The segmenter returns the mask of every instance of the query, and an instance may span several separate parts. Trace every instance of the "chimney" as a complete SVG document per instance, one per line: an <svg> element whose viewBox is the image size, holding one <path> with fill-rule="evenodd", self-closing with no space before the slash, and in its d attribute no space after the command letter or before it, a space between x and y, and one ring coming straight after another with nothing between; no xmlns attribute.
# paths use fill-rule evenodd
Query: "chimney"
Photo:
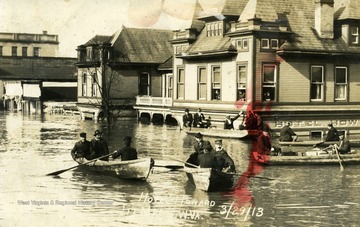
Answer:
<svg viewBox="0 0 360 227"><path fill-rule="evenodd" d="M43 35L47 35L47 31L45 30L43 30Z"/></svg>
<svg viewBox="0 0 360 227"><path fill-rule="evenodd" d="M315 0L315 28L319 36L319 37L327 39L333 39L334 37L334 0Z"/></svg>

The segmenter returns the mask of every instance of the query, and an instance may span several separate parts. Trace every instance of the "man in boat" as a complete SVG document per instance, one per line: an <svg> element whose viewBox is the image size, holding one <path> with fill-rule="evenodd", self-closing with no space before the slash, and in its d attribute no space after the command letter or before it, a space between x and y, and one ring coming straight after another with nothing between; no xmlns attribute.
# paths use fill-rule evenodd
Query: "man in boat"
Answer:
<svg viewBox="0 0 360 227"><path fill-rule="evenodd" d="M208 147L207 149L213 150L213 149L209 141L205 141L203 140L203 136L201 133L197 133L196 135L195 133L195 138L196 142L194 146L195 153L194 151L189 157L186 162L187 162L194 165L199 165L198 156L200 154L204 152L204 147L205 145L208 146L210 145L211 149Z"/></svg>
<svg viewBox="0 0 360 227"><path fill-rule="evenodd" d="M217 160L214 154L213 149L209 141L203 141L202 151L199 155L198 153L198 161L200 168L211 168L216 169L220 168L218 166Z"/></svg>
<svg viewBox="0 0 360 227"><path fill-rule="evenodd" d="M218 166L218 170L225 172L235 172L235 165L233 159L229 156L227 152L223 147L222 140L215 140L215 155L217 162Z"/></svg>
<svg viewBox="0 0 360 227"><path fill-rule="evenodd" d="M198 108L198 111L194 114L193 127L198 127L203 128L204 126L205 121L205 117L203 113L202 112L201 108Z"/></svg>
<svg viewBox="0 0 360 227"><path fill-rule="evenodd" d="M339 134L339 139L340 143L338 144L334 144L333 147L338 150L340 154L344 154L351 153L351 145L350 141L346 138L345 137L344 133L340 133L342 134Z"/></svg>
<svg viewBox="0 0 360 227"><path fill-rule="evenodd" d="M243 115L243 112L241 111L234 117L232 119L230 115L227 115L224 123L224 129L225 129L232 130L230 129L234 130L234 121L236 121L239 117Z"/></svg>
<svg viewBox="0 0 360 227"><path fill-rule="evenodd" d="M185 114L183 116L183 127L191 127L193 121L193 117L191 113L189 113L189 109L185 109Z"/></svg>
<svg viewBox="0 0 360 227"><path fill-rule="evenodd" d="M97 129L94 133L94 138L90 141L91 145L92 159L97 158L109 154L109 151L107 143L103 138L102 136L102 132L98 130ZM110 158L106 157L99 160L108 161L109 159Z"/></svg>
<svg viewBox="0 0 360 227"><path fill-rule="evenodd" d="M81 139L77 142L75 144L71 151L71 155L74 160L77 158L85 158L88 160L92 159L91 158L91 143L87 140L86 139L86 133L81 131L80 136Z"/></svg>
<svg viewBox="0 0 360 227"><path fill-rule="evenodd" d="M327 135L325 139L325 141L339 141L339 134L336 128L334 128L332 123L329 123L328 126L328 131Z"/></svg>
<svg viewBox="0 0 360 227"><path fill-rule="evenodd" d="M270 155L271 153L272 146L271 144L271 140L269 134L267 130L265 130L258 136L257 143L257 151L259 154L266 155Z"/></svg>
<svg viewBox="0 0 360 227"><path fill-rule="evenodd" d="M297 140L298 136L293 131L290 127L290 122L287 122L285 126L282 128L280 132L280 136L279 140L282 141L291 142L295 142Z"/></svg>
<svg viewBox="0 0 360 227"><path fill-rule="evenodd" d="M124 147L118 150L116 150L115 154L112 155L112 158L115 159L119 157L121 157L121 161L133 160L137 159L137 153L136 149L130 146L131 144L132 139L130 136L126 136L123 140Z"/></svg>

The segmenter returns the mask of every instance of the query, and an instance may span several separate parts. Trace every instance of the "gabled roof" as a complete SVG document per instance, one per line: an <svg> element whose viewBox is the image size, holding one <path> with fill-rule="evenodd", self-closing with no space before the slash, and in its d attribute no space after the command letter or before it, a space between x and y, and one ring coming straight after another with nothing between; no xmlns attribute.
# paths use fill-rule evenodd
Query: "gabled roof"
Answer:
<svg viewBox="0 0 360 227"><path fill-rule="evenodd" d="M278 19L278 17L277 13L273 7L273 6L269 0L249 0L242 12L239 19L240 22L246 22L251 19L257 18L263 20L261 21L274 22Z"/></svg>
<svg viewBox="0 0 360 227"><path fill-rule="evenodd" d="M2 57L0 65L0 79L5 80L30 80L53 81L77 81L76 73L76 69L75 65L76 59L74 58L24 58ZM21 65L21 67L14 67L17 65Z"/></svg>
<svg viewBox="0 0 360 227"><path fill-rule="evenodd" d="M138 63L153 63L160 64L165 62L172 55L173 51L172 47L169 41L172 37L173 33L171 30L147 29L141 28L128 28L123 26L120 33L117 38L113 43L113 47L118 56L117 62Z"/></svg>
<svg viewBox="0 0 360 227"><path fill-rule="evenodd" d="M240 16L240 15L244 8L247 2L247 0L226 0L221 11L222 14L226 16L229 15Z"/></svg>
<svg viewBox="0 0 360 227"><path fill-rule="evenodd" d="M96 45L105 43L109 43L112 37L112 36L97 35L95 36L83 45L87 46L92 45Z"/></svg>
<svg viewBox="0 0 360 227"><path fill-rule="evenodd" d="M204 27L205 23L204 22L197 19L202 11L203 11L203 9L200 4L198 0L196 0L196 2L193 15L192 21L190 27L190 28L194 29L198 32L202 32L201 31Z"/></svg>
<svg viewBox="0 0 360 227"><path fill-rule="evenodd" d="M343 19L360 19L360 13L359 15L360 7L360 1L358 0L344 0L340 1L336 1L335 4L337 9L336 14L336 18L340 20Z"/></svg>

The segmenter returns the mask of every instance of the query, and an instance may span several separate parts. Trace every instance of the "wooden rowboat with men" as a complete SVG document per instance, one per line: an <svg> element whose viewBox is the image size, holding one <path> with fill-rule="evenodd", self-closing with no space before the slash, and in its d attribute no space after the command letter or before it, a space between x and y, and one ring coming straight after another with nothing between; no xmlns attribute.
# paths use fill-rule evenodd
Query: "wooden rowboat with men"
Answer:
<svg viewBox="0 0 360 227"><path fill-rule="evenodd" d="M226 138L233 139L241 139L245 138L249 136L258 136L259 132L258 130L229 130L214 128L183 128L184 131L189 135L194 135L200 132L203 136L208 137Z"/></svg>
<svg viewBox="0 0 360 227"><path fill-rule="evenodd" d="M258 152L252 152L253 158L259 163L271 166L294 166L294 165L298 166L319 165L339 165L339 160L338 156L334 153L328 152L321 150L311 150L313 151L301 152L293 152L292 155L285 155L285 152L283 155L277 156L259 154ZM340 154L341 159L341 163L345 165L355 165L360 164L360 152L354 152L347 154Z"/></svg>
<svg viewBox="0 0 360 227"><path fill-rule="evenodd" d="M193 168L185 167L185 169L184 170L187 176L190 183L197 189L205 191L224 191L229 190L233 187L235 180L235 175L231 173L227 173L223 172L210 168Z"/></svg>
<svg viewBox="0 0 360 227"><path fill-rule="evenodd" d="M301 141L289 142L281 141L280 140L279 145L284 147L289 146L296 146L307 147L305 146L312 147L327 147L336 143L340 143L337 141L320 141L310 140L308 141ZM352 139L354 140L350 140L351 146L352 147L360 147L360 140L358 139Z"/></svg>
<svg viewBox="0 0 360 227"><path fill-rule="evenodd" d="M112 176L120 179L129 180L140 180L144 181L149 177L150 172L154 165L154 160L151 158L142 158L134 160L126 161L122 161L117 159L108 161L97 160L93 162L90 162L83 158L74 160L82 166L77 167L84 170L106 175Z"/></svg>

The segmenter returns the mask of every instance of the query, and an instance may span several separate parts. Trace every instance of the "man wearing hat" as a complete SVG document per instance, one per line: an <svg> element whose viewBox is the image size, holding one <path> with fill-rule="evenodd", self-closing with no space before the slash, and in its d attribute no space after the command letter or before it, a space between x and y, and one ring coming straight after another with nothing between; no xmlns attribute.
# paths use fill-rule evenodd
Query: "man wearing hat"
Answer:
<svg viewBox="0 0 360 227"><path fill-rule="evenodd" d="M242 111L241 111L234 117L232 119L230 115L227 115L224 123L224 129L234 129L234 121L238 119L242 114Z"/></svg>
<svg viewBox="0 0 360 227"><path fill-rule="evenodd" d="M89 141L87 140L86 139L86 134L85 132L81 132L80 135L80 140L77 142L75 144L71 151L71 155L74 160L77 158L85 158L88 160L92 159L91 158L91 145Z"/></svg>
<svg viewBox="0 0 360 227"><path fill-rule="evenodd" d="M196 134L195 133L195 138L196 142L194 146L194 150L196 151L191 154L186 162L190 163L194 165L199 165L198 156L200 154L204 152L204 146L211 146L206 148L206 149L213 150L213 149L209 141L205 141L203 140L203 136L200 132Z"/></svg>
<svg viewBox="0 0 360 227"><path fill-rule="evenodd" d="M198 161L200 168L211 168L218 169L217 161L215 156L213 152L213 149L209 141L203 141L202 152L198 154Z"/></svg>
<svg viewBox="0 0 360 227"><path fill-rule="evenodd" d="M330 123L328 124L328 128L327 137L326 135L325 141L339 141L339 134L336 128L334 128L332 123Z"/></svg>
<svg viewBox="0 0 360 227"><path fill-rule="evenodd" d="M218 170L226 172L235 172L235 165L233 159L229 156L227 152L223 147L222 140L215 140L215 153L216 161L217 159Z"/></svg>
<svg viewBox="0 0 360 227"><path fill-rule="evenodd" d="M185 109L185 114L183 116L183 127L191 127L191 125L193 121L193 117L191 113L189 113L189 109Z"/></svg>
<svg viewBox="0 0 360 227"><path fill-rule="evenodd" d="M202 109L200 108L198 108L198 110L194 115L193 123L193 127L198 127L202 128L204 127L205 117L203 113L202 114Z"/></svg>
<svg viewBox="0 0 360 227"><path fill-rule="evenodd" d="M351 153L351 146L350 141L346 138L345 137L344 132L340 132L342 133L339 133L339 138L340 142L339 144L335 144L332 146L336 149L338 149L339 153L342 154Z"/></svg>
<svg viewBox="0 0 360 227"><path fill-rule="evenodd" d="M279 141L283 141L292 142L296 141L298 137L297 136L290 127L290 122L287 122L285 126L281 129L280 134L280 136Z"/></svg>
<svg viewBox="0 0 360 227"><path fill-rule="evenodd" d="M91 141L91 147L92 157L93 159L96 158L109 154L109 151L107 143L102 137L102 133L100 130L96 130L94 133L94 137ZM109 159L109 157L106 157L99 160L108 161Z"/></svg>
<svg viewBox="0 0 360 227"><path fill-rule="evenodd" d="M120 149L115 151L115 154L112 155L113 159L115 159L121 156L121 161L132 160L138 159L137 158L137 153L136 149L131 147L131 142L132 138L130 136L126 136L123 140L124 147Z"/></svg>

